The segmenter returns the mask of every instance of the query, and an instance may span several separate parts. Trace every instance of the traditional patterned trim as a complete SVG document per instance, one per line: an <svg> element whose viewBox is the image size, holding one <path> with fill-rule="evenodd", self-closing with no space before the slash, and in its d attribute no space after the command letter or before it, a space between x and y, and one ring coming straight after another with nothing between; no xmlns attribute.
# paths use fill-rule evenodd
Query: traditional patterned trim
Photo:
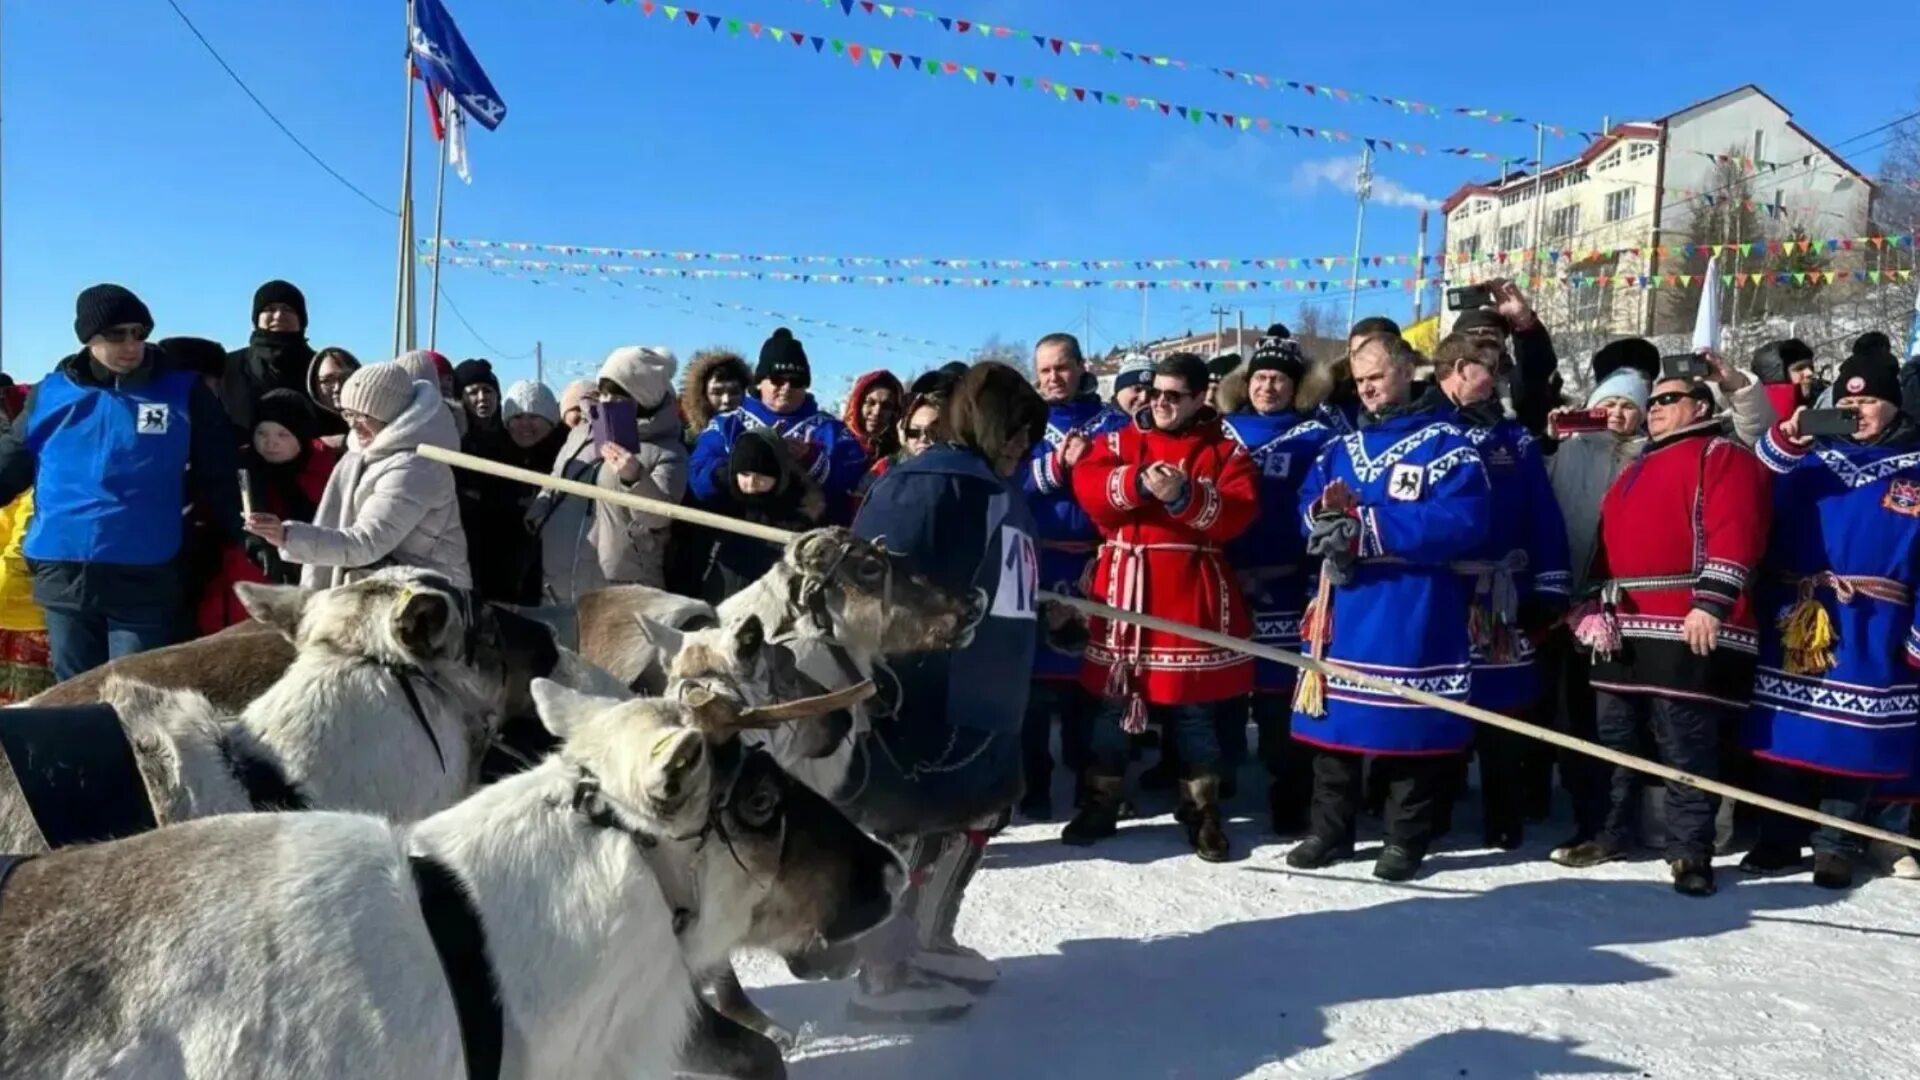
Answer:
<svg viewBox="0 0 1920 1080"><path fill-rule="evenodd" d="M1479 453L1473 446L1469 445L1455 448L1431 462L1426 468L1426 479L1429 486L1438 482L1458 467L1468 464L1483 465Z"/></svg>
<svg viewBox="0 0 1920 1080"><path fill-rule="evenodd" d="M1291 611L1262 616L1256 613L1253 617L1253 641L1284 648L1300 643L1302 632L1303 612Z"/></svg>
<svg viewBox="0 0 1920 1080"><path fill-rule="evenodd" d="M1119 510L1128 511L1135 509L1140 505L1135 496L1133 485L1134 469L1128 465L1114 468L1109 474L1107 485L1107 495L1110 505Z"/></svg>
<svg viewBox="0 0 1920 1080"><path fill-rule="evenodd" d="M1920 627L1910 627L1906 636L1906 652L1909 664L1920 668Z"/></svg>
<svg viewBox="0 0 1920 1080"><path fill-rule="evenodd" d="M1534 591L1562 596L1571 596L1572 576L1569 571L1549 571L1534 574Z"/></svg>
<svg viewBox="0 0 1920 1080"><path fill-rule="evenodd" d="M1361 534L1357 555L1362 558L1382 557L1385 553L1378 525L1376 509L1369 506L1359 507L1358 513L1361 526Z"/></svg>
<svg viewBox="0 0 1920 1080"><path fill-rule="evenodd" d="M1188 504L1177 517L1185 517L1194 528L1204 531L1216 523L1220 515L1223 502L1212 477L1202 476L1197 478L1190 484L1187 492Z"/></svg>
<svg viewBox="0 0 1920 1080"><path fill-rule="evenodd" d="M1850 488L1858 488L1889 477L1905 469L1920 467L1920 451L1888 457L1863 465L1856 465L1843 455L1829 447L1817 447L1813 452L1838 478Z"/></svg>
<svg viewBox="0 0 1920 1080"><path fill-rule="evenodd" d="M1736 598L1745 590L1750 576L1750 568L1730 560L1715 558L1708 558L1701 570L1695 592L1704 591Z"/></svg>
<svg viewBox="0 0 1920 1080"><path fill-rule="evenodd" d="M1794 447L1776 438L1778 427L1771 427L1756 445L1756 455L1764 466L1774 473L1783 475L1791 472L1801 464L1808 452Z"/></svg>
<svg viewBox="0 0 1920 1080"><path fill-rule="evenodd" d="M1920 723L1915 714L1920 710L1920 687L1912 684L1883 689L1860 687L1792 675L1781 670L1762 667L1756 672L1754 694L1755 704L1767 704L1824 721L1857 727L1881 729L1913 727Z"/></svg>
<svg viewBox="0 0 1920 1080"><path fill-rule="evenodd" d="M1683 619L1644 615L1619 615L1618 620L1623 637L1684 642ZM1727 626L1723 623L1718 634L1716 647L1757 655L1759 643L1757 633Z"/></svg>
<svg viewBox="0 0 1920 1080"><path fill-rule="evenodd" d="M1349 668L1357 672L1405 687L1453 699L1465 701L1471 685L1472 669L1471 664L1441 665L1410 669L1362 663L1330 655L1327 662ZM1369 704L1389 704L1415 708L1428 707L1328 675L1328 695Z"/></svg>
<svg viewBox="0 0 1920 1080"><path fill-rule="evenodd" d="M1204 649L1184 649L1165 647L1142 648L1137 658L1131 648L1119 652L1102 641L1089 641L1084 656L1094 664L1102 666L1124 665L1146 671L1156 670L1182 672L1217 670L1251 662L1253 658L1233 650L1212 648Z"/></svg>
<svg viewBox="0 0 1920 1080"><path fill-rule="evenodd" d="M1462 436L1462 432L1455 426L1444 422L1435 422L1399 440L1387 448L1376 458L1367 455L1363 435L1357 432L1344 437L1341 441L1348 454L1357 480L1362 483L1371 483L1416 449L1433 439L1447 435Z"/></svg>
<svg viewBox="0 0 1920 1080"><path fill-rule="evenodd" d="M1036 490L1043 493L1053 493L1061 488L1061 480L1059 474L1059 454L1057 450L1033 459L1031 465L1031 472Z"/></svg>

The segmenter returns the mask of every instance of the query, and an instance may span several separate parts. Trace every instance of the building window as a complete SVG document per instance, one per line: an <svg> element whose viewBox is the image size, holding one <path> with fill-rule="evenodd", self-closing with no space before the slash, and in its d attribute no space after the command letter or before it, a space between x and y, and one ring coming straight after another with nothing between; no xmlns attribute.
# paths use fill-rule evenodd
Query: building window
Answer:
<svg viewBox="0 0 1920 1080"><path fill-rule="evenodd" d="M1630 145L1627 152L1628 161L1637 160L1651 156L1655 153L1656 147L1655 143L1648 141L1641 141Z"/></svg>
<svg viewBox="0 0 1920 1080"><path fill-rule="evenodd" d="M1579 208L1576 204L1556 209L1548 215L1547 238L1553 240L1568 238L1578 231Z"/></svg>
<svg viewBox="0 0 1920 1080"><path fill-rule="evenodd" d="M1619 222L1633 215L1635 189L1628 188L1610 193L1606 196L1605 211L1605 221L1610 222Z"/></svg>
<svg viewBox="0 0 1920 1080"><path fill-rule="evenodd" d="M1568 175L1566 181L1569 186L1581 183L1588 179L1588 170L1583 167L1571 171Z"/></svg>
<svg viewBox="0 0 1920 1080"><path fill-rule="evenodd" d="M1764 144L1764 130L1756 129L1753 136L1751 157L1756 163L1764 160L1763 148Z"/></svg>
<svg viewBox="0 0 1920 1080"><path fill-rule="evenodd" d="M1526 223L1516 223L1503 226L1499 233L1499 249L1504 250L1514 250L1524 247L1526 243Z"/></svg>
<svg viewBox="0 0 1920 1080"><path fill-rule="evenodd" d="M1458 246L1458 254L1463 257L1470 258L1477 256L1480 250L1480 236L1476 234L1463 239Z"/></svg>
<svg viewBox="0 0 1920 1080"><path fill-rule="evenodd" d="M1594 169L1595 173L1606 171L1618 165L1621 159L1621 151L1617 149L1601 159Z"/></svg>
<svg viewBox="0 0 1920 1080"><path fill-rule="evenodd" d="M1612 303L1612 286L1588 283L1570 290L1569 308L1570 322L1577 324L1597 325L1606 323L1610 318Z"/></svg>

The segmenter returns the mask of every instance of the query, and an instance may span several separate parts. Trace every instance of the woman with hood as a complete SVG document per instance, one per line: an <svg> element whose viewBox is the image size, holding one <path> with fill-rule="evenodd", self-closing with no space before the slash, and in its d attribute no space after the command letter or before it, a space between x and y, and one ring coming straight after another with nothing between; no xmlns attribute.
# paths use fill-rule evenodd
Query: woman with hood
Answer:
<svg viewBox="0 0 1920 1080"><path fill-rule="evenodd" d="M709 503L708 508L736 519L799 532L824 524L827 506L821 487L798 467L785 440L764 429L749 429L736 439L721 479L719 497ZM771 570L781 557L781 549L757 539L696 526L685 529L689 580L682 582L684 591L716 605Z"/></svg>
<svg viewBox="0 0 1920 1080"><path fill-rule="evenodd" d="M363 366L360 360L348 350L335 346L330 346L317 351L307 371L305 387L307 396L313 404L315 421L321 441L335 452L345 452L347 425L340 417L340 393L348 377Z"/></svg>
<svg viewBox="0 0 1920 1080"><path fill-rule="evenodd" d="M277 390L265 394L255 406L253 431L241 458L241 475L252 507L263 510L284 522L312 522L339 456L318 437L313 411L305 396L295 391ZM217 569L199 596L195 630L203 636L250 619L232 588L238 582L299 584L300 569L282 561L269 545L250 536L245 544L225 543L219 550Z"/></svg>
<svg viewBox="0 0 1920 1080"><path fill-rule="evenodd" d="M598 372L598 401L632 401L636 411L638 443L632 448L595 440L590 423L571 429L551 470L553 476L675 504L679 503L686 489L688 452L683 441L671 384L678 365L673 353L662 347L627 346L613 350ZM571 605L581 594L616 584L664 585L668 520L597 500L586 500L549 489L537 496L527 514L528 528L539 537L544 581L542 596L545 603Z"/></svg>
<svg viewBox="0 0 1920 1080"><path fill-rule="evenodd" d="M950 381L924 392L911 394L901 416L897 435L899 446L894 452L875 461L856 489L853 498L853 509L856 514L875 484L895 466L926 451L943 440L942 417L951 385Z"/></svg>
<svg viewBox="0 0 1920 1080"><path fill-rule="evenodd" d="M302 566L300 585L309 588L328 588L361 579L374 570L390 565L416 566L438 573L464 589L471 586L467 538L460 521L452 467L420 455L418 447L429 444L456 451L460 441L437 385L416 381L397 363L379 363L356 370L341 390L341 414L350 426L348 451L329 479L311 523L283 520L279 515L257 511L245 515L247 531L278 547L280 558Z"/></svg>
<svg viewBox="0 0 1920 1080"><path fill-rule="evenodd" d="M893 455L901 447L896 425L901 418L906 393L900 380L890 371L879 369L857 377L843 413L843 421L865 453L870 465Z"/></svg>
<svg viewBox="0 0 1920 1080"><path fill-rule="evenodd" d="M685 420L687 444L691 447L714 418L739 407L751 378L751 372L743 357L730 350L714 348L697 351L690 360L680 394L680 406Z"/></svg>

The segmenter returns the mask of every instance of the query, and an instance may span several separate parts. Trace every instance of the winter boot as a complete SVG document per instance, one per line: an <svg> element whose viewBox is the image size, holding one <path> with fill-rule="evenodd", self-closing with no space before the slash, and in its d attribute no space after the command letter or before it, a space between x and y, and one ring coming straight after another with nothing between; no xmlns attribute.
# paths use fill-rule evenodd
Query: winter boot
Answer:
<svg viewBox="0 0 1920 1080"><path fill-rule="evenodd" d="M784 1080L787 1074L781 1049L773 1041L725 1016L702 999L696 1006L694 1023L681 1053L676 1076L709 1080Z"/></svg>
<svg viewBox="0 0 1920 1080"><path fill-rule="evenodd" d="M1337 841L1318 835L1310 835L1294 847L1286 856L1286 861L1290 867L1298 869L1321 869L1352 857L1353 849L1351 842Z"/></svg>
<svg viewBox="0 0 1920 1080"><path fill-rule="evenodd" d="M1683 895L1698 897L1712 896L1716 891L1713 865L1705 858L1674 859L1670 863L1674 890Z"/></svg>
<svg viewBox="0 0 1920 1080"><path fill-rule="evenodd" d="M1222 862L1229 858L1230 850L1219 812L1219 782L1216 777L1204 776L1182 781L1182 809L1189 842L1203 861Z"/></svg>
<svg viewBox="0 0 1920 1080"><path fill-rule="evenodd" d="M1555 849L1550 855L1550 860L1561 866L1582 869L1594 867L1623 858L1625 853L1605 838L1595 838L1576 843L1569 847Z"/></svg>
<svg viewBox="0 0 1920 1080"><path fill-rule="evenodd" d="M974 1006L974 996L961 986L923 973L910 965L898 964L877 969L862 968L856 989L848 1005L848 1016L857 1021L888 1023L911 1023L955 1020L965 1015Z"/></svg>
<svg viewBox="0 0 1920 1080"><path fill-rule="evenodd" d="M1276 780L1268 786L1268 800L1272 831L1279 836L1296 835L1305 831L1308 825L1306 807L1288 786Z"/></svg>
<svg viewBox="0 0 1920 1080"><path fill-rule="evenodd" d="M1796 872L1804 865L1800 847L1769 844L1763 841L1750 850L1737 867L1743 873L1757 875L1776 875Z"/></svg>
<svg viewBox="0 0 1920 1080"><path fill-rule="evenodd" d="M1086 802L1062 831L1061 841L1070 846L1089 846L1097 841L1116 835L1125 782L1123 777L1102 776L1089 774L1086 780L1088 790Z"/></svg>
<svg viewBox="0 0 1920 1080"><path fill-rule="evenodd" d="M1904 880L1920 880L1920 861L1911 852L1897 857L1889 868L1893 877Z"/></svg>
<svg viewBox="0 0 1920 1080"><path fill-rule="evenodd" d="M1842 855L1821 853L1815 855L1813 880L1814 884L1825 889L1844 890L1852 888L1854 883L1854 874L1852 860Z"/></svg>
<svg viewBox="0 0 1920 1080"><path fill-rule="evenodd" d="M1424 858L1424 853L1402 845L1390 843L1383 848L1372 871L1375 877L1390 882L1403 882L1412 879L1418 871Z"/></svg>
<svg viewBox="0 0 1920 1080"><path fill-rule="evenodd" d="M1000 977L997 966L978 951L957 943L953 933L966 888L979 869L989 837L1004 828L1009 818L1003 813L963 833L953 834L944 840L928 869L926 884L920 890L913 918L920 932L919 950L909 962L921 972L951 982L977 993L990 989Z"/></svg>

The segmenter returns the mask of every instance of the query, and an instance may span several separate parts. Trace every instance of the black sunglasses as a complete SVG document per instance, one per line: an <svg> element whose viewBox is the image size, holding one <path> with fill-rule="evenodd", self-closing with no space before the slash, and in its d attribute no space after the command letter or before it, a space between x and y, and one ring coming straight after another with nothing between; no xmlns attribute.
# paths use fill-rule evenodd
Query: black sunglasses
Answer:
<svg viewBox="0 0 1920 1080"><path fill-rule="evenodd" d="M908 426L903 429L903 435L906 440L930 440L934 438L933 428L929 426Z"/></svg>
<svg viewBox="0 0 1920 1080"><path fill-rule="evenodd" d="M1191 391L1168 389L1154 387L1147 390L1148 401L1166 400L1171 404L1177 405L1198 396Z"/></svg>
<svg viewBox="0 0 1920 1080"><path fill-rule="evenodd" d="M146 341L150 334L150 328L142 326L121 326L101 330L98 335L103 341L114 344Z"/></svg>
<svg viewBox="0 0 1920 1080"><path fill-rule="evenodd" d="M1656 395L1649 399L1649 407L1670 407L1690 399L1694 399L1694 395L1688 392L1672 391Z"/></svg>
<svg viewBox="0 0 1920 1080"><path fill-rule="evenodd" d="M791 386L803 390L808 389L809 383L806 379L792 378L785 376L769 376L764 380L777 388Z"/></svg>

